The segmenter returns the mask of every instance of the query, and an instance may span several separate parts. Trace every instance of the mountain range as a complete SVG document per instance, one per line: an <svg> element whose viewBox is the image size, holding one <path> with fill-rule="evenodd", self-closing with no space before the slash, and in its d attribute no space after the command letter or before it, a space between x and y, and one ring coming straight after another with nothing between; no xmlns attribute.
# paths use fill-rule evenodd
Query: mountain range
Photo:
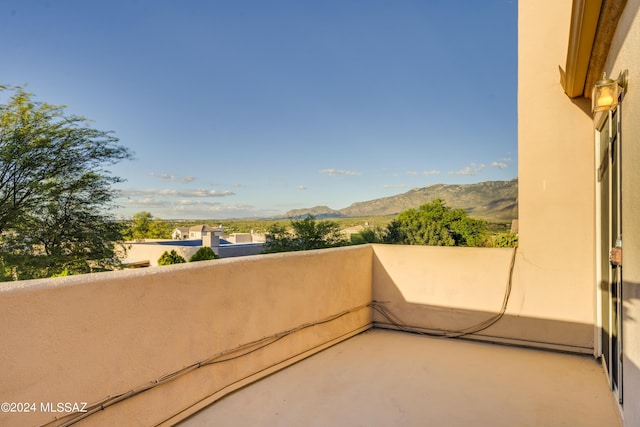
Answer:
<svg viewBox="0 0 640 427"><path fill-rule="evenodd" d="M332 209L326 206L317 206L310 208L290 210L283 215L288 218L301 218L311 215L319 219L328 218L380 216L395 215L407 209L416 208L437 198L443 199L448 207L465 209L471 217L492 221L510 221L518 217L517 199L518 195L518 178L508 181L489 181L472 184L451 185L439 184L421 188L415 188L402 194L361 202L356 202L345 208L337 210Z"/></svg>

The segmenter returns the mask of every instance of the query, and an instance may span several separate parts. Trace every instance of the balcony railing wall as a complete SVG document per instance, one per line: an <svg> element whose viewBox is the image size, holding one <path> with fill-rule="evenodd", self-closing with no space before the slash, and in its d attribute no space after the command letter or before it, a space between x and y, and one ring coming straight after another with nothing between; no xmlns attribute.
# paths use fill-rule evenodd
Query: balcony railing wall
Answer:
<svg viewBox="0 0 640 427"><path fill-rule="evenodd" d="M37 403L37 411L28 414L0 413L0 425L60 425L83 416L76 425L170 425L234 390L371 327L404 328L419 332L444 333L474 332L471 338L582 352L593 351L583 344L593 335L593 326L578 322L585 307L567 308L560 318L526 315L521 307L547 314L543 300L528 301L528 295L539 293L518 276L519 255L512 270L512 249L419 247L366 245L353 247L218 260L188 264L0 285L0 324L4 326L0 360L3 371L0 394L6 401ZM69 414L42 410L41 404L87 402L87 409L96 413ZM508 286L512 287L504 313L500 313ZM495 325L485 322L498 316Z"/></svg>
<svg viewBox="0 0 640 427"><path fill-rule="evenodd" d="M586 312L593 316L593 307L574 303L590 297L583 294L585 288L583 283L569 281L541 286L528 275L522 274L521 266L527 264L527 258L520 252L509 249L382 245L374 245L374 273L373 294L379 308L374 315L374 324L379 327L391 328L406 327L410 330L448 336L463 335L467 338L588 354L593 354L594 325L583 321Z"/></svg>
<svg viewBox="0 0 640 427"><path fill-rule="evenodd" d="M47 403L87 402L87 409L99 409L76 425L155 425L162 422L173 423L175 413L183 417L227 393L311 354L369 328L371 324L372 249L368 246L354 248L250 257L127 271L0 285L0 323L3 327L0 363L3 371L0 394L5 401L35 402L37 411L29 413L0 413L0 425L59 425L76 417L48 411ZM95 408L92 404L103 404L105 409Z"/></svg>

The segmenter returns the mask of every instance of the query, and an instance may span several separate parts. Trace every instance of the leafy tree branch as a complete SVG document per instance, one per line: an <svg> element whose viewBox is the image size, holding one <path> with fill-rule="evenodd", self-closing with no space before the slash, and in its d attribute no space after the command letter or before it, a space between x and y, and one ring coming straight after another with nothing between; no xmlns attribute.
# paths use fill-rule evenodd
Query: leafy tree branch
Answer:
<svg viewBox="0 0 640 427"><path fill-rule="evenodd" d="M111 185L122 181L119 177L112 176L106 167L132 157L129 150L118 144L118 139L110 133L89 127L84 117L66 114L64 106L36 102L32 94L25 92L22 87L0 87L0 93L8 95L7 101L0 105L0 255L4 269L4 279L25 279L88 272L110 267L116 264L115 242L122 240L122 228L112 216L115 194Z"/></svg>

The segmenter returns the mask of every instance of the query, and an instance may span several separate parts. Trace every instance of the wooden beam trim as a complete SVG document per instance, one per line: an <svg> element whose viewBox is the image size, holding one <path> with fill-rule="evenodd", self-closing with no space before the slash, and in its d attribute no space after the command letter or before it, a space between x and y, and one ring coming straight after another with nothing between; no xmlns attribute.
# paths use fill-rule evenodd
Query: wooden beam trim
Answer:
<svg viewBox="0 0 640 427"><path fill-rule="evenodd" d="M621 15L626 5L627 0L604 0L602 6L589 63L583 94L585 98L591 98L593 86L602 76L613 38Z"/></svg>
<svg viewBox="0 0 640 427"><path fill-rule="evenodd" d="M563 87L565 91L570 98L574 98L583 95L585 91L585 83L594 40L601 10L602 0L573 0L573 4L571 16L571 23L566 64L566 70L564 74Z"/></svg>

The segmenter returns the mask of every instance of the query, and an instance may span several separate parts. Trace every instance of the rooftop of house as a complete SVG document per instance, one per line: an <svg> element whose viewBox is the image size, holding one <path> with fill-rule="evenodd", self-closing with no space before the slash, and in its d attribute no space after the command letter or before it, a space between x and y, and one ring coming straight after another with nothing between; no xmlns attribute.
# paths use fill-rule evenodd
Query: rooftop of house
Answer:
<svg viewBox="0 0 640 427"><path fill-rule="evenodd" d="M208 225L200 224L202 225L197 225L189 227L188 231L209 232L221 232L223 231L222 227L213 227Z"/></svg>
<svg viewBox="0 0 640 427"><path fill-rule="evenodd" d="M159 240L149 240L141 242L127 242L130 243L135 243L141 245L151 245L174 246L188 246L199 247L203 245L202 239L193 239L175 240L173 239L169 240L167 239ZM220 239L220 245L230 245L234 243L228 241L224 239Z"/></svg>

